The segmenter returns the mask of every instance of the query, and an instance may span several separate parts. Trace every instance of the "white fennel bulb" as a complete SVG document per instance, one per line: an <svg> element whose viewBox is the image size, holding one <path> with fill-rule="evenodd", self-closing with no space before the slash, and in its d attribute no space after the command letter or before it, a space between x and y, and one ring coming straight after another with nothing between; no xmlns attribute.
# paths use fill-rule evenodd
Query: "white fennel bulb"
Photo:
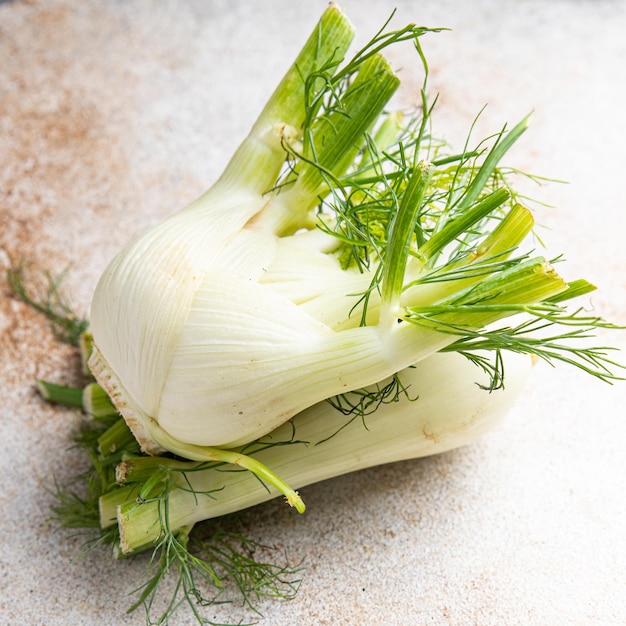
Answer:
<svg viewBox="0 0 626 626"><path fill-rule="evenodd" d="M488 394L473 381L489 385L488 374L479 375L470 361L457 353L438 353L401 373L400 378L407 393L392 394L374 410L366 404L377 395L378 388L362 390L373 395L349 394L344 398L344 407L360 405L363 411L345 415L326 402L317 403L246 449L258 461L269 467L294 489L369 467L441 453L474 441L499 422L518 398L531 370L531 357L507 353L506 358L506 381L503 389ZM200 470L195 463L174 461L167 468L177 475L175 482L185 488L172 490L169 496L169 528L172 533L180 528L256 505L279 495L277 488L266 488L252 472L235 471L225 472L218 466ZM107 529L115 523L119 524L122 553L134 552L154 544L160 533L158 499L139 507L123 488L102 498L100 504L100 524ZM157 471L152 458L136 457L117 467L118 481L132 492L133 485L143 480L147 468Z"/></svg>
<svg viewBox="0 0 626 626"><path fill-rule="evenodd" d="M378 36L349 61L342 61L353 31L338 7L331 6L215 185L199 199L127 245L104 272L94 296L90 315L94 346L90 367L147 453L175 451L184 455L185 446L232 448L257 439L319 401L376 383L453 344L468 356L475 348L511 348L499 336L486 342L484 333L495 321L521 312L542 319L557 312L552 300L570 289L546 260L517 250L533 226L529 211L516 203L497 165L502 156L528 126L529 118L497 136L492 147L451 154L425 131L431 112L425 101L421 116L406 121L385 109L400 82L379 52L387 45L410 39L421 52L419 38L428 30L412 26Z"/></svg>

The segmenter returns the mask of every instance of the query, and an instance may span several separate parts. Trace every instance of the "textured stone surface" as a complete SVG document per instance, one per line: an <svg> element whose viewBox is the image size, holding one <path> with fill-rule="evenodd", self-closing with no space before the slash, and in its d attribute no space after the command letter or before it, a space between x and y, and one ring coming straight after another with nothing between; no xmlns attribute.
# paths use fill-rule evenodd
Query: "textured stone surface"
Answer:
<svg viewBox="0 0 626 626"><path fill-rule="evenodd" d="M626 519L626 383L610 387L570 369L538 365L525 395L503 424L476 444L441 456L366 471L304 489L308 512L297 518L278 501L256 508L244 518L253 537L286 552L293 563L303 559L306 569L300 593L292 603L262 602L266 624L399 625L593 624L601 626L625 624ZM10 259L24 259L35 272L44 269L56 274L70 265L66 287L77 309L84 312L102 267L126 239L191 200L214 180L327 3L323 2L164 1L18 0L0 5L0 261L3 275ZM535 109L536 122L508 159L515 166L570 183L531 189L533 194L555 207L536 210L549 249L567 252L567 277L582 274L601 288L590 300L598 313L626 325L626 203L623 192L626 7L620 2L490 0L429 2L346 0L344 4L363 43L397 5L397 24L409 20L453 30L423 40L431 68L430 91L441 93L435 126L459 147L477 112L488 103L476 132L493 131ZM49 521L52 475L62 480L74 475L82 461L69 442L81 418L71 411L42 405L32 387L37 376L70 383L75 375L75 355L54 340L45 321L9 296L4 275L0 280L0 473L4 478L0 492L0 623L16 625L140 624L143 616L123 614L147 560L112 561L99 550L74 563L81 545ZM421 78L407 49L392 56L405 81L400 104L416 103ZM206 613L208 618L222 621L254 618L232 606ZM626 348L624 334L605 335L602 340Z"/></svg>

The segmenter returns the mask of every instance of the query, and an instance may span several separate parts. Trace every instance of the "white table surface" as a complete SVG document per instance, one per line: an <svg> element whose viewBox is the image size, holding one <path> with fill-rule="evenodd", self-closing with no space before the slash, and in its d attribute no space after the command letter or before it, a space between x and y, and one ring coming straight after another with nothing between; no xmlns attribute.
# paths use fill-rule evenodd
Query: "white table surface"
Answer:
<svg viewBox="0 0 626 626"><path fill-rule="evenodd" d="M49 521L52 477L68 478L82 462L69 441L81 418L71 411L43 405L32 388L36 377L72 382L76 364L74 353L56 342L43 319L9 296L3 273L11 257L26 260L32 269L57 273L70 266L65 288L79 311L85 312L100 271L125 240L191 200L213 181L323 10L327 2L162 1L18 0L0 5L0 393L0 625L142 624L142 614L124 615L146 560L112 562L105 551L96 551L73 563L81 544ZM303 558L306 568L299 596L290 603L262 602L263 624L394 625L618 625L626 622L626 383L609 386L566 367L553 368L537 365L523 397L501 426L470 446L436 457L376 468L304 489L308 512L298 518L277 501L253 509L245 519L254 538L284 550L294 563ZM410 21L453 29L422 40L431 65L431 93L440 92L435 128L458 146L475 115L487 103L480 126L494 131L534 110L534 125L510 154L509 164L570 183L546 185L533 191L553 208L536 209L549 250L566 253L568 278L583 275L600 287L590 300L598 314L626 325L626 197L624 193L626 70L626 3L616 1L446 0L435 2L344 0L362 44L397 6L396 25ZM403 105L416 101L421 75L405 49L391 57L407 82L400 97ZM233 607L208 613L207 617L224 620L255 617ZM626 333L605 333L600 340L625 349Z"/></svg>

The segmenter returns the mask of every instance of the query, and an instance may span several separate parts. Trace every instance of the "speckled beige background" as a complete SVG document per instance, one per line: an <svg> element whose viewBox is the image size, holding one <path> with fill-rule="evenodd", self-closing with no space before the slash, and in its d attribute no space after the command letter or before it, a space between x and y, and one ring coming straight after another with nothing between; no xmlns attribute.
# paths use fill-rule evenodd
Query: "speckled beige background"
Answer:
<svg viewBox="0 0 626 626"><path fill-rule="evenodd" d="M304 489L308 512L299 518L277 501L255 508L244 519L251 535L307 565L300 593L292 603L262 602L267 625L578 625L615 626L626 623L626 382L610 387L569 369L538 365L524 397L500 427L473 445L441 456L366 471ZM325 0L291 1L19 0L0 4L0 266L3 274L11 258L26 260L33 271L59 272L70 265L66 286L75 308L86 313L98 273L125 240L194 198L213 181L325 7ZM586 304L617 323L626 324L626 204L623 181L626 129L626 4L613 0L404 1L344 0L363 43L397 5L397 25L409 21L453 29L423 40L431 65L431 91L441 93L436 121L438 132L459 145L476 113L488 103L479 131L493 131L535 109L537 120L508 160L515 166L570 182L532 190L554 208L538 208L543 238L554 252L566 251L568 278L583 274L601 288ZM81 417L70 411L43 405L31 385L37 376L72 383L76 356L53 339L45 321L8 295L4 275L0 280L0 624L38 626L143 624L142 614L124 615L146 561L113 562L99 550L74 563L81 544L49 521L52 477L72 477L82 462L69 440ZM406 83L400 103L415 103L421 78L407 49L392 56ZM256 618L236 606L207 611L207 618L224 621ZM600 341L626 348L626 333L606 333Z"/></svg>

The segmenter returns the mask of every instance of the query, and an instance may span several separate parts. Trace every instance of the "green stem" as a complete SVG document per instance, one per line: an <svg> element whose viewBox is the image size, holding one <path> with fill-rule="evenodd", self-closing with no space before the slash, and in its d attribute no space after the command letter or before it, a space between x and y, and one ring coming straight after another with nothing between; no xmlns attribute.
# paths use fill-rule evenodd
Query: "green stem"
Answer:
<svg viewBox="0 0 626 626"><path fill-rule="evenodd" d="M548 302L555 303L562 302L570 299L586 295L596 290L596 286L583 279L579 279L568 283L566 290L558 294L547 299Z"/></svg>
<svg viewBox="0 0 626 626"><path fill-rule="evenodd" d="M516 204L512 209L505 214L494 230L487 235L479 246L473 258L473 260L502 256L514 250L526 237L531 232L534 225L534 219L531 212L520 204Z"/></svg>
<svg viewBox="0 0 626 626"><path fill-rule="evenodd" d="M423 258L426 263L430 262L442 251L444 247L456 239L458 236L471 230L471 227L500 207L511 196L506 189L502 188L495 191L477 203L470 209L461 214L459 217L446 223L443 229L432 235L419 249L419 256Z"/></svg>
<svg viewBox="0 0 626 626"><path fill-rule="evenodd" d="M403 305L414 307L435 303L459 293L490 275L503 270L508 266L507 260L532 229L534 222L531 212L518 204L506 213L492 232L470 252L460 258L432 271L419 274L405 285L402 300ZM514 258L513 263L520 262Z"/></svg>
<svg viewBox="0 0 626 626"><path fill-rule="evenodd" d="M120 544L123 554L142 549L158 540L161 533L161 526L164 522L169 527L178 527L180 519L187 519L188 509L175 506L177 498L185 502L189 502L180 495L188 492L184 489L177 489L174 482L164 495L149 499L153 489L164 484L171 472L189 471L197 468L197 464L155 458L155 460L142 461L133 460L122 466L117 473L117 478L125 481L142 479L138 491L118 492L106 499L102 498L100 511L102 523L110 524L112 509L117 505L117 517L120 530ZM264 464L251 457L236 451L179 443L159 428L161 437L160 444L164 445L172 452L192 461L224 463L245 469L262 482L273 487L285 496L288 503L300 513L305 512L305 505L298 493L290 487ZM163 521L161 525L154 525L155 507L158 516L164 515L164 504L167 500L168 519ZM196 500L203 497L211 497L210 493L203 492L194 494ZM170 511L175 518L169 519ZM135 498L129 501L130 496Z"/></svg>
<svg viewBox="0 0 626 626"><path fill-rule="evenodd" d="M246 138L236 151L218 182L227 186L247 187L257 193L264 193L273 186L286 158L283 139L288 138L294 130L299 133L305 117L305 81L306 77L328 63L336 65L342 60L353 38L354 31L347 18L336 5L330 5L323 15L299 54L272 95Z"/></svg>
<svg viewBox="0 0 626 626"><path fill-rule="evenodd" d="M378 155L397 142L402 130L401 124L403 117L402 113L398 111L394 111L387 114L371 139L373 144L374 150L365 150L362 157L357 166L358 176L358 180L365 180L368 175L374 174L378 173L376 177L371 180L380 181L380 175L378 172L380 163L373 159L374 152Z"/></svg>
<svg viewBox="0 0 626 626"><path fill-rule="evenodd" d="M438 302L421 306L408 306L406 320L419 325L462 336L464 328L479 329L501 319L519 312L531 311L532 305L543 302L567 290L567 284L542 257L525 261L484 279L475 285Z"/></svg>
<svg viewBox="0 0 626 626"><path fill-rule="evenodd" d="M117 522L118 511L120 507L127 504L136 502L141 486L138 482L133 484L115 488L103 494L99 499L99 522L102 529L106 529L114 526Z"/></svg>
<svg viewBox="0 0 626 626"><path fill-rule="evenodd" d="M369 57L356 71L355 77L343 93L337 95L337 101L322 114L310 122L312 126L304 128L303 147L301 152L294 152L292 156L298 161L294 172L286 180L281 191L264 210L263 219L271 223L273 232L282 236L290 234L303 227L312 228L310 213L319 201L346 171L363 148L364 134L377 120L400 83L398 78L394 75L385 59L380 56Z"/></svg>
<svg viewBox="0 0 626 626"><path fill-rule="evenodd" d="M120 418L98 438L98 448L101 456L106 457L127 449L130 447L136 448L137 444L135 439L123 418Z"/></svg>
<svg viewBox="0 0 626 626"><path fill-rule="evenodd" d="M301 513L305 511L305 505L298 493L295 491L267 467L253 458L235 451L206 446L200 446L182 443L169 435L158 426L158 443L171 452L193 461L212 461L229 464L244 468L252 473L258 478L272 486L285 496L287 503Z"/></svg>
<svg viewBox="0 0 626 626"><path fill-rule="evenodd" d="M152 475L155 470L165 469L171 472L189 472L198 470L198 468L206 468L217 464L210 462L180 460L167 457L151 456L138 456L125 460L116 467L116 481L120 484L129 484L144 481Z"/></svg>
<svg viewBox="0 0 626 626"><path fill-rule="evenodd" d="M63 404L69 406L82 407L82 400L83 390L79 388L75 388L56 384L42 380L36 380L36 387L41 396L49 402Z"/></svg>
<svg viewBox="0 0 626 626"><path fill-rule="evenodd" d="M320 189L325 188L324 172L331 172L334 179L343 175L363 146L363 135L379 117L399 85L399 79L391 70L385 58L377 55L369 58L360 66L355 77L335 107L329 112L316 120L309 137L305 136L305 150L303 156L311 161L302 168L297 182L298 187L316 198Z"/></svg>
<svg viewBox="0 0 626 626"><path fill-rule="evenodd" d="M396 316L396 311L399 305L401 292L403 288L408 257L415 229L415 224L419 216L425 193L433 170L429 163L422 162L415 167L396 213L391 224L384 266L382 284L382 302L384 309L392 316Z"/></svg>
<svg viewBox="0 0 626 626"><path fill-rule="evenodd" d="M100 418L118 415L118 412L107 393L96 383L90 383L84 388L82 401L85 412L95 418Z"/></svg>
<svg viewBox="0 0 626 626"><path fill-rule="evenodd" d="M476 175L462 197L459 202L458 209L462 210L474 204L494 171L498 163L504 155L524 132L528 129L533 117L533 112L525 117L508 132L500 135L499 139L492 148L485 159Z"/></svg>

